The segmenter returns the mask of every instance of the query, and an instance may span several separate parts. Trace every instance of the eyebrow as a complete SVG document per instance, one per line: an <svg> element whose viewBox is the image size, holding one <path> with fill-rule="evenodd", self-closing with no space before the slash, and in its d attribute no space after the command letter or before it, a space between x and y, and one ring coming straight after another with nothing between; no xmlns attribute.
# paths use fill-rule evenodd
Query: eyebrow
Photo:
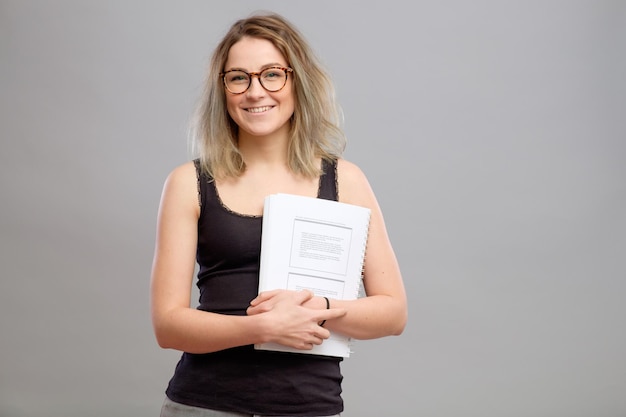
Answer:
<svg viewBox="0 0 626 417"><path fill-rule="evenodd" d="M261 71L270 67L285 67L285 65L280 63L268 63L270 64L266 64L261 67L260 70ZM233 68L223 70L226 71L240 70L239 71L249 72L247 69L239 67L231 67Z"/></svg>

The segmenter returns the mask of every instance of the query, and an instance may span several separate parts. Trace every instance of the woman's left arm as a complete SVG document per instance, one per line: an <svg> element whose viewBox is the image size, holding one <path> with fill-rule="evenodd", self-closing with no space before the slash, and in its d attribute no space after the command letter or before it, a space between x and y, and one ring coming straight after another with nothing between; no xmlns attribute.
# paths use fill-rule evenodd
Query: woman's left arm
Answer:
<svg viewBox="0 0 626 417"><path fill-rule="evenodd" d="M404 330L407 319L407 301L399 265L388 237L382 213L375 196L365 176L357 166L344 160L339 160L338 169L339 201L346 203L371 208L370 225L364 263L363 281L366 296L355 300L344 300L330 299L330 308L345 311L345 315L324 321L324 327L356 339L372 339L392 335L400 335ZM286 300L298 298L296 292L285 290L276 290L262 293L252 301L247 315L254 315L271 310L277 304ZM326 301L321 296L314 296L301 305L313 309L326 309Z"/></svg>
<svg viewBox="0 0 626 417"><path fill-rule="evenodd" d="M395 254L388 236L382 213L374 193L366 177L356 165L344 160L339 160L338 167L339 198L341 202L367 207L371 209L371 220L364 264L364 273L363 280L366 296L355 300L330 300L330 308L343 308L347 313L342 317L326 321L324 327L357 339L371 339L391 335L398 335L402 333L407 321L407 301L401 273ZM319 309L320 301L316 296L311 302Z"/></svg>

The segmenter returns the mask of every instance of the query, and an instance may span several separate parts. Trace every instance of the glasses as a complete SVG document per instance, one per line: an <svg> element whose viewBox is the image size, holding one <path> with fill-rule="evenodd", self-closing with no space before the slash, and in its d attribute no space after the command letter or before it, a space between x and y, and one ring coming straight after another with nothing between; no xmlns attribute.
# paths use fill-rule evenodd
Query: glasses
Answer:
<svg viewBox="0 0 626 417"><path fill-rule="evenodd" d="M260 83L263 88L270 92L276 92L281 90L286 84L288 78L288 74L293 72L293 69L286 67L269 67L260 72L246 72L242 70L230 70L219 74L223 79L224 84L227 90L233 94L242 94L248 90L251 84L253 75L258 77Z"/></svg>

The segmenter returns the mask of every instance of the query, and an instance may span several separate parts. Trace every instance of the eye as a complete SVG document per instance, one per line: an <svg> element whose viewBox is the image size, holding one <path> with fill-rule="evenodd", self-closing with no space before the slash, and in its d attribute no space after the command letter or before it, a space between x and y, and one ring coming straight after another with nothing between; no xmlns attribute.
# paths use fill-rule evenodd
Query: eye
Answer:
<svg viewBox="0 0 626 417"><path fill-rule="evenodd" d="M266 70L265 70L262 75L263 78L267 80L273 80L280 79L284 78L285 74L283 70L276 68L271 68Z"/></svg>
<svg viewBox="0 0 626 417"><path fill-rule="evenodd" d="M247 83L249 78L247 74L243 72L239 71L234 71L226 74L226 82L229 83Z"/></svg>

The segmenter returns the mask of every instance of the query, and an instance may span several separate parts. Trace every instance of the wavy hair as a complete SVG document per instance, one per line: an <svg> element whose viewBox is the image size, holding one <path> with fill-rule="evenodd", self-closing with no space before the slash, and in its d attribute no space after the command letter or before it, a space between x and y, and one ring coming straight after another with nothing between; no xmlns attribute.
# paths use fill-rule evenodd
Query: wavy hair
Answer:
<svg viewBox="0 0 626 417"><path fill-rule="evenodd" d="M316 158L337 159L342 155L347 140L341 127L341 113L335 98L335 90L330 78L307 43L297 29L282 16L275 14L257 14L235 22L214 51L207 76L203 93L191 124L190 137L195 156L199 157L202 170L213 178L234 177L241 175L245 170L245 164L237 145L238 127L230 117L226 107L225 88L219 75L224 69L230 48L244 37L261 38L269 41L284 55L293 71L293 90L295 97L295 108L291 121L288 154L288 165L293 172L308 177L314 177L320 175L320 168L315 162Z"/></svg>

